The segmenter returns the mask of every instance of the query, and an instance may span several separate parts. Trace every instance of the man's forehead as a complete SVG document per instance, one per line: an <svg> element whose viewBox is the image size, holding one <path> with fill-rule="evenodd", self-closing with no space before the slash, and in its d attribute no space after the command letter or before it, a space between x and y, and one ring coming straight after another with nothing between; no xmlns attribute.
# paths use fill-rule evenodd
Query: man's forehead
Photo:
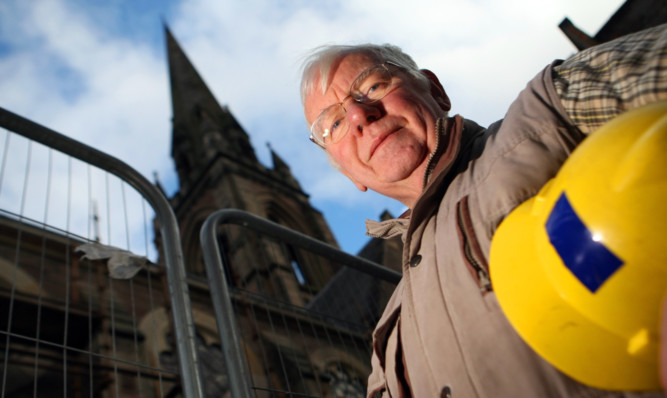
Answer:
<svg viewBox="0 0 667 398"><path fill-rule="evenodd" d="M321 70L315 80L315 83L306 97L305 106L307 119L314 118L314 114L318 114L325 108L341 100L348 95L349 86L358 75L367 68L377 63L372 56L362 53L350 53L342 56L330 64L330 67L326 76L326 84L323 86Z"/></svg>
<svg viewBox="0 0 667 398"><path fill-rule="evenodd" d="M351 53L342 56L332 63L327 83L327 87L331 84L336 75L347 75L356 77L356 75L365 69L377 63L375 59L369 55L364 53Z"/></svg>

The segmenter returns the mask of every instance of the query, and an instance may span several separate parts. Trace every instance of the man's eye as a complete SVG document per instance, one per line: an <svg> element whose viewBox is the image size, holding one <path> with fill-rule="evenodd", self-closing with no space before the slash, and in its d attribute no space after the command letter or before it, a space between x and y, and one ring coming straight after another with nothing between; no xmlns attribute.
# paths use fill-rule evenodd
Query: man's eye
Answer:
<svg viewBox="0 0 667 398"><path fill-rule="evenodd" d="M372 99L378 98L386 90L389 85L389 82L384 80L377 80L367 85L365 89L362 91L365 97Z"/></svg>
<svg viewBox="0 0 667 398"><path fill-rule="evenodd" d="M378 82L374 84L368 89L369 93L372 92L373 92L385 86L386 86L386 82Z"/></svg>
<svg viewBox="0 0 667 398"><path fill-rule="evenodd" d="M330 129L331 135L334 135L338 130L342 123L342 119L337 119L339 120L335 120L331 125Z"/></svg>
<svg viewBox="0 0 667 398"><path fill-rule="evenodd" d="M342 119L337 119L339 120L335 120L328 124L329 128L325 129L323 135L323 139L327 142L332 141L338 132L338 130L343 122Z"/></svg>

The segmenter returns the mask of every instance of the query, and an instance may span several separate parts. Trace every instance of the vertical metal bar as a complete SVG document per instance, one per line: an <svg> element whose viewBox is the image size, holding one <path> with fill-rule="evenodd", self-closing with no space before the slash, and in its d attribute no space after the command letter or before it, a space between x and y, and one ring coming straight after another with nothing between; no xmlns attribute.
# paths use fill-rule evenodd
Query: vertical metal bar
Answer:
<svg viewBox="0 0 667 398"><path fill-rule="evenodd" d="M151 272L147 269L147 277L148 291L150 310L152 314L155 308L153 297L152 281L152 277ZM145 250L148 254L148 241L149 243L147 226L149 225L147 221L145 201L142 200L142 211L144 222L144 232ZM157 373L158 378L159 394L162 398L164 394L163 389L164 391L162 376L162 371L160 368ZM154 337L157 333L157 327L155 317L151 315L152 331ZM152 338L154 352L158 353L157 338ZM157 366L159 367L159 357Z"/></svg>
<svg viewBox="0 0 667 398"><path fill-rule="evenodd" d="M129 279L130 289L131 315L132 319L133 331L133 338L134 346L135 362L137 365L136 371L137 379L137 386L139 386L139 397L143 397L143 389L141 388L141 384L142 378L140 365L139 352L138 337L137 333L136 310L134 291L134 281Z"/></svg>
<svg viewBox="0 0 667 398"><path fill-rule="evenodd" d="M269 367L269 363L265 346L264 347L264 342L260 335L260 331L261 329L258 322L257 315L255 311L255 307L254 303L248 303L249 309L252 315L252 319L255 330L255 333L259 336L258 340L262 356L262 360L263 370L267 380L268 387L270 388L272 385L272 380L270 376ZM252 373L252 369L248 369L250 373L251 381L251 386L256 387Z"/></svg>
<svg viewBox="0 0 667 398"><path fill-rule="evenodd" d="M320 338L313 321L312 322L312 317L310 321L311 322L309 322L314 336L315 336L316 341L320 342ZM338 357L336 357L337 366L340 367L342 367L342 365ZM318 385L319 383L319 376L318 378Z"/></svg>
<svg viewBox="0 0 667 398"><path fill-rule="evenodd" d="M296 365L297 370L305 391L302 393L309 394L307 384L297 360L295 353L292 353L293 358ZM273 244L268 247L272 248L276 248L278 244L280 248L283 255L288 261L292 261L292 259L288 252L285 252L285 249L290 250L281 245L280 245L280 241L274 240L272 239ZM287 321L285 317L284 313L281 312L281 317L285 333L288 337L289 340L293 340L291 336L290 329ZM286 373L286 369L282 370L284 372L288 391L293 391ZM271 255L272 254L275 259L279 259L280 258L278 253L268 253ZM289 347L292 352L294 347ZM283 365L286 368L284 362ZM298 391L294 391L296 393ZM281 359L282 362L282 356Z"/></svg>
<svg viewBox="0 0 667 398"><path fill-rule="evenodd" d="M301 382L303 386L304 391L301 392L305 394L310 394L307 382L304 376L297 358L295 352L294 354L295 358L294 359ZM286 333L291 341L299 341L304 342L304 337L306 336L301 335L300 338L294 339L291 334L289 325L288 324L286 318L284 314L282 314L282 318L284 327L285 327ZM298 324L300 320L296 319L296 323Z"/></svg>
<svg viewBox="0 0 667 398"><path fill-rule="evenodd" d="M64 379L63 383L64 397L68 396L67 390L68 378L68 345L69 323L70 297L70 278L71 264L69 240L71 216L71 208L72 174L72 162L71 157L68 157L68 178L66 206L66 228L65 263L65 313L63 341L63 371Z"/></svg>
<svg viewBox="0 0 667 398"><path fill-rule="evenodd" d="M315 368L310 358L308 356L308 363L310 367L314 377L315 383L316 381L317 388L320 394L323 394L322 387L318 376ZM308 348L306 344L306 336L301 326L301 321L298 319L296 319L297 326L300 334L302 338L301 339L303 346L304 353L308 353ZM310 393L309 389L305 392Z"/></svg>
<svg viewBox="0 0 667 398"><path fill-rule="evenodd" d="M46 244L47 238L45 233L42 239L40 262L39 281L39 288L37 310L36 329L34 370L33 387L33 396L36 398L38 389L38 380L40 344L41 326L41 318L44 283ZM48 152L48 164L46 188L46 194L42 227L45 232L48 221L48 213L50 200L50 196L52 173L53 153L50 149Z"/></svg>
<svg viewBox="0 0 667 398"><path fill-rule="evenodd" d="M287 372L286 362L283 353L283 347L278 344L274 344L278 354L278 358L280 362L284 385L288 392L292 392L291 384ZM263 286L260 285L260 291L262 294L269 295L269 292L276 292L281 291L280 287L275 287L272 280L269 275L267 278L267 284L270 286L265 292ZM263 306L272 332L274 336L279 334L278 333L273 321L273 316L271 310L266 306ZM268 255L262 256L262 258L265 262L266 270L270 267L273 259ZM253 231L253 236L255 241L262 243L262 239L261 236ZM269 246L269 247L273 247L273 240ZM246 260L250 263L250 258ZM256 278L261 281L261 277ZM267 255L272 253L263 253ZM274 253L274 259L277 258Z"/></svg>
<svg viewBox="0 0 667 398"><path fill-rule="evenodd" d="M204 259L209 281L212 300L214 304L214 310L221 344L226 362L230 386L231 397L240 398L251 398L251 387L245 369L247 369L241 348L241 340L235 320L227 281L223 267L223 260L218 249L217 240L217 229L218 221L216 217L210 215L204 223L201 230L201 241Z"/></svg>
<svg viewBox="0 0 667 398"><path fill-rule="evenodd" d="M283 372L284 381L288 391L291 391L291 388L288 375L287 376L285 362L283 358L282 349L281 345L276 345L281 366L282 374ZM265 308L270 325L272 331L274 335L277 335L275 327L273 323L272 316L270 311L268 307Z"/></svg>
<svg viewBox="0 0 667 398"><path fill-rule="evenodd" d="M120 393L117 355L116 342L116 327L115 323L116 319L115 309L114 282L112 277L108 274L107 278L109 286L108 289L110 310L109 310L111 325L111 339L113 363L114 377L115 397L119 398L121 397ZM106 205L107 219L107 233L108 245L112 246L111 209L111 204L109 180L109 174L105 174Z"/></svg>
<svg viewBox="0 0 667 398"><path fill-rule="evenodd" d="M89 375L88 379L89 389L89 396L94 397L94 378L93 357L92 348L93 344L92 303L93 294L92 293L92 267L88 264L88 274L87 285L89 290L88 295L88 344L91 349L88 353L88 369ZM91 240L91 220L94 217L90 217L91 213L92 193L92 182L91 167L89 164L86 168L87 172L88 202L88 214L90 218L87 223L87 233L86 238ZM93 231L96 225L92 225Z"/></svg>
<svg viewBox="0 0 667 398"><path fill-rule="evenodd" d="M17 236L15 257L11 287L9 309L8 314L6 342L4 362L4 368L2 384L2 398L4 398L6 392L7 374L6 370L8 366L8 361L9 355L14 305L16 290L17 274L19 265L20 249L22 238L22 230L18 229ZM22 220L24 213L29 175L29 166L31 158L32 144L30 141L28 144L28 149L24 182L20 204L19 220Z"/></svg>
<svg viewBox="0 0 667 398"><path fill-rule="evenodd" d="M135 359L135 364L140 365L139 356L139 351L137 331L136 313L136 309L134 293L134 283L133 279L129 279L130 289L130 299L133 331L133 335ZM124 184L121 184L121 188L125 226L126 236L126 242L127 250L131 252L131 244L129 224L128 219L127 202L125 188ZM141 368L137 365L137 384L139 388L139 396L143 398L143 390L141 387Z"/></svg>

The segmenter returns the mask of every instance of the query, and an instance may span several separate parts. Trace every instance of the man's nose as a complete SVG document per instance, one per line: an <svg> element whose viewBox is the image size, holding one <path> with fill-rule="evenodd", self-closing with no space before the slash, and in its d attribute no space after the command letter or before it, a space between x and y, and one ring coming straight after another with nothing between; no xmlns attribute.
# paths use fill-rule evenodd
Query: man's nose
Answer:
<svg viewBox="0 0 667 398"><path fill-rule="evenodd" d="M382 111L379 103L370 104L366 104L354 101L352 101L347 104L346 108L349 123L352 131L359 133L362 132L365 127L377 120L382 116Z"/></svg>

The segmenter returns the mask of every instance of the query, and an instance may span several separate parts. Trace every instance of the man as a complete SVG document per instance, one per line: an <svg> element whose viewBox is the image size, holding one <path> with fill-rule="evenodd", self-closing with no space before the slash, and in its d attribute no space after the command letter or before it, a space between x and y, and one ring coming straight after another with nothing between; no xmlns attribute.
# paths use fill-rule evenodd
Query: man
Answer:
<svg viewBox="0 0 667 398"><path fill-rule="evenodd" d="M667 99L667 24L584 51L563 62L557 61L538 74L510 107L504 119L485 129L460 116L448 117L451 102L436 76L428 70L419 70L413 60L394 46L336 46L319 49L305 64L302 85L302 98L313 141L325 150L332 163L362 191L370 189L403 202L411 210L396 220L367 224L369 235L379 237L404 236L403 276L373 334L373 371L368 381L368 397L377 393L394 397L586 397L635 395L596 390L570 379L542 360L518 337L501 312L489 280L487 262L491 238L498 224L513 208L539 191L586 135L619 113L653 101Z"/></svg>

